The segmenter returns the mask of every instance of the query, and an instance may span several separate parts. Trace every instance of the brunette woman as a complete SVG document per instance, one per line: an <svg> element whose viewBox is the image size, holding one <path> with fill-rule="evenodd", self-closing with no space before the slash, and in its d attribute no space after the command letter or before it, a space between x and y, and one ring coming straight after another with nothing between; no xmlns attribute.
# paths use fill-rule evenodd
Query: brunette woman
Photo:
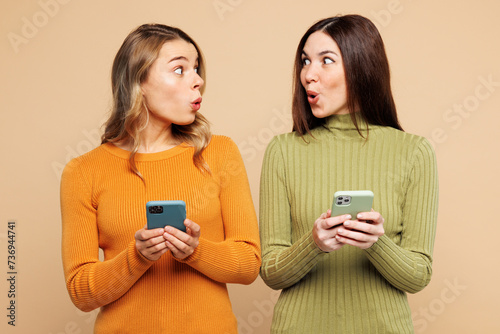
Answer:
<svg viewBox="0 0 500 334"><path fill-rule="evenodd" d="M263 264L261 270L262 279L273 289L283 289L274 310L272 333L381 333L413 333L412 320L406 294L420 291L429 283L432 271L432 255L436 225L438 194L438 184L435 155L427 139L404 132L399 123L391 91L389 67L382 40L374 24L363 16L347 15L324 19L313 25L301 39L296 53L293 101L293 132L276 136L268 146L264 160L261 180L260 219ZM341 190L371 190L375 195L372 210L353 217L346 215L331 217L333 194Z"/></svg>

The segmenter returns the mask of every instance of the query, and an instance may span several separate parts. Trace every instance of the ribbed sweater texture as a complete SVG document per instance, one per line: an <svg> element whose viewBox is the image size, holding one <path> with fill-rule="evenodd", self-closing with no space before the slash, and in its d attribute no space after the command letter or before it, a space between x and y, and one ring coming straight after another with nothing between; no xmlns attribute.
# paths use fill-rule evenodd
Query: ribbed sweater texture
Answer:
<svg viewBox="0 0 500 334"><path fill-rule="evenodd" d="M63 173L61 182L62 238L62 255L67 288L74 304L85 312L101 307L95 323L94 333L237 333L237 324L227 292L226 283L249 284L257 278L261 262L258 225L245 168L237 146L227 137L214 135L203 154L212 174L203 173L192 163L194 149L184 144L163 152L136 155L136 164L145 181L131 171L129 160L130 152L121 149L110 143L104 144L84 155L69 162ZM157 262L146 259L135 247L134 233L146 225L146 202L153 200L182 200L186 202L187 217L201 226L199 245L192 255L183 260L177 260L168 251ZM99 261L99 247L104 251L104 261Z"/></svg>
<svg viewBox="0 0 500 334"><path fill-rule="evenodd" d="M262 169L260 195L260 229L262 248L261 276L272 289L283 289L274 310L271 333L339 333L348 334L376 333L381 334L414 332L407 294L418 292L429 283L432 272L432 257L437 219L438 193L437 166L434 152L427 139L388 127L369 125L357 118L364 137L358 133L349 115L334 115L327 118L324 125L312 130L312 135L305 135L303 139L295 133L282 134L273 138L266 151ZM312 230L315 220L332 206L334 192L342 190L373 190L374 196L373 209L381 213L385 220L385 233L370 249L364 250L348 245L329 253L321 251L313 241Z"/></svg>

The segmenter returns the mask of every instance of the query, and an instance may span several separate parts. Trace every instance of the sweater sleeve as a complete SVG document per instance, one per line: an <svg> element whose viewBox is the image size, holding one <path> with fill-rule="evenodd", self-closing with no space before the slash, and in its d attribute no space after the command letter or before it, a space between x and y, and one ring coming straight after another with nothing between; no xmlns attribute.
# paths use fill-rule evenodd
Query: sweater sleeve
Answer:
<svg viewBox="0 0 500 334"><path fill-rule="evenodd" d="M435 154L432 147L428 141L423 138L414 155L414 162L409 174L407 192L403 210L401 240L399 245L384 234L372 247L366 250L366 254L371 262L390 284L401 290L411 293L415 293L423 289L430 281L432 273L432 258L437 220L438 200L438 180Z"/></svg>
<svg viewBox="0 0 500 334"><path fill-rule="evenodd" d="M279 137L275 137L269 144L264 157L261 176L260 193L260 231L262 246L262 254L263 262L260 274L267 285L274 289L281 289L289 287L297 283L316 266L318 262L325 253L318 248L313 239L311 230L292 243L292 227L290 202L287 194L285 164L279 141Z"/></svg>
<svg viewBox="0 0 500 334"><path fill-rule="evenodd" d="M231 283L250 284L257 278L261 263L260 244L257 218L254 207L247 175L243 161L236 144L228 138L224 144L223 152L219 152L220 158L224 160L220 174L220 193L219 197L224 228L225 240L221 242L216 242L203 238L203 230L199 241L199 245L191 255L183 260L177 260L187 264L214 280L223 283Z"/></svg>
<svg viewBox="0 0 500 334"><path fill-rule="evenodd" d="M70 162L64 169L61 180L61 190L62 238L62 253L63 265L67 288L73 302L80 310L89 311L115 301L127 292L131 287L154 262L143 257L136 249L135 241L131 241L127 247L114 258L101 262L99 258L99 248L96 206L92 202L92 192L90 183L85 178L77 159Z"/></svg>

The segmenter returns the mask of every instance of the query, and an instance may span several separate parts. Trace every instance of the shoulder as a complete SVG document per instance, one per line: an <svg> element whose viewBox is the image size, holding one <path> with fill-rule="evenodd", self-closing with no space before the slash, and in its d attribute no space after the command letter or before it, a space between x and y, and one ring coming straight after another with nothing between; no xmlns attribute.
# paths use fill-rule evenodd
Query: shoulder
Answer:
<svg viewBox="0 0 500 334"><path fill-rule="evenodd" d="M414 156L422 155L428 158L434 158L435 154L434 149L430 142L425 137L409 133L404 132L406 137L405 143L408 145Z"/></svg>
<svg viewBox="0 0 500 334"><path fill-rule="evenodd" d="M387 127L384 127L382 131L385 137L383 141L385 145L391 145L395 154L402 159L403 159L409 163L409 166L424 165L431 167L436 165L436 157L434 149L429 140L422 136Z"/></svg>
<svg viewBox="0 0 500 334"><path fill-rule="evenodd" d="M243 159L241 155L237 145L230 137L222 135L212 135L211 139L204 152L203 151L203 156L212 170L215 170L227 168L228 165L234 164L243 165Z"/></svg>
<svg viewBox="0 0 500 334"><path fill-rule="evenodd" d="M307 149L307 139L302 137L298 135L294 132L289 132L291 133L286 133L277 135L273 137L267 146L264 156L264 165L269 164L273 165L277 163L282 164L290 157L294 156L293 152L298 152L303 149Z"/></svg>
<svg viewBox="0 0 500 334"><path fill-rule="evenodd" d="M230 137L222 135L212 135L209 143L206 148L207 153L216 155L239 152L238 147L234 141Z"/></svg>
<svg viewBox="0 0 500 334"><path fill-rule="evenodd" d="M99 164L106 159L109 154L106 150L104 146L108 144L102 144L96 148L75 158L74 158L67 163L63 171L63 176L71 175L76 173L81 175L87 172L95 170L95 166Z"/></svg>
<svg viewBox="0 0 500 334"><path fill-rule="evenodd" d="M436 168L437 162L436 155L433 147L431 143L424 137L419 136L415 135L411 135L415 137L414 141L413 152L413 164L424 165L430 168Z"/></svg>
<svg viewBox="0 0 500 334"><path fill-rule="evenodd" d="M295 132L290 132L288 133L280 134L273 137L269 143L267 147L267 151L274 151L278 150L282 151L287 150L292 150L298 147L307 146L307 143L314 139L310 135L306 135L302 137Z"/></svg>
<svg viewBox="0 0 500 334"><path fill-rule="evenodd" d="M217 148L224 147L232 146L236 146L236 145L233 140L229 137L224 135L220 135L212 134L210 142L208 146L209 146Z"/></svg>
<svg viewBox="0 0 500 334"><path fill-rule="evenodd" d="M389 127L380 127L380 133L385 137L385 141L402 147L403 148L410 151L424 150L434 152L434 150L430 142L425 137L418 135L406 132L396 129Z"/></svg>
<svg viewBox="0 0 500 334"><path fill-rule="evenodd" d="M95 162L100 160L105 159L110 156L110 150L112 150L111 145L113 144L109 143L104 143L106 144L102 144L95 148L89 151L70 161L74 163L81 164L95 163Z"/></svg>

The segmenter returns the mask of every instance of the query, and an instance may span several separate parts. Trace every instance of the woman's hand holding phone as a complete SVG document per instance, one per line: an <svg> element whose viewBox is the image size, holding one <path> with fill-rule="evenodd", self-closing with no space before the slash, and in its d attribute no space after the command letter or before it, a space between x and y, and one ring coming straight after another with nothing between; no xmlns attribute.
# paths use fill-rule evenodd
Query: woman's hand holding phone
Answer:
<svg viewBox="0 0 500 334"><path fill-rule="evenodd" d="M374 194L368 190L362 190L360 191L339 191L334 194L334 200L332 205L332 209L321 215L316 221L313 228L313 238L317 246L323 251L328 252L340 249L344 245L348 244L363 249L369 248L377 241L379 237L385 234L383 226L384 220L380 213L373 210L366 212L372 206ZM332 212L335 216L331 218ZM354 220L352 216L356 216Z"/></svg>
<svg viewBox="0 0 500 334"><path fill-rule="evenodd" d="M165 228L158 228L149 230L146 226L135 233L136 247L137 249L143 256L152 261L156 261L165 253L170 250L173 256L179 259L183 259L191 255L199 244L200 230L200 226L189 219L185 219L184 224L186 227L186 233L180 230L171 226L165 226Z"/></svg>
<svg viewBox="0 0 500 334"><path fill-rule="evenodd" d="M178 200L167 200L163 201L150 201L146 203L146 208L147 226L149 230L139 230L136 234L136 248L147 258L153 260L157 260L161 255L170 250L173 256L178 259L184 259L193 253L199 243L200 231L200 226L194 222L186 218L186 205L184 201Z"/></svg>
<svg viewBox="0 0 500 334"><path fill-rule="evenodd" d="M346 220L337 230L336 240L340 243L347 244L364 249L370 248L376 241L377 243L379 237L385 234L383 226L384 220L380 213L372 210L371 212L362 212L358 214L356 220Z"/></svg>
<svg viewBox="0 0 500 334"><path fill-rule="evenodd" d="M145 227L137 231L134 236L136 241L136 248L143 256L152 261L158 260L162 255L168 251L167 245L165 239L163 235L164 231L163 229L156 229L148 230L146 226Z"/></svg>
<svg viewBox="0 0 500 334"><path fill-rule="evenodd" d="M200 226L194 222L188 219L184 219L184 224L186 227L186 232L183 232L178 229L174 228L170 226L165 226L163 236L166 245L171 252L174 257L178 259L184 259L192 254L198 245L199 244L200 230Z"/></svg>
<svg viewBox="0 0 500 334"><path fill-rule="evenodd" d="M321 214L321 216L315 221L312 232L313 238L316 244L321 250L325 252L329 252L337 250L341 248L345 244L336 239L337 232L344 222L351 218L351 216L347 214L334 217L331 217L331 210L329 210L325 213Z"/></svg>

